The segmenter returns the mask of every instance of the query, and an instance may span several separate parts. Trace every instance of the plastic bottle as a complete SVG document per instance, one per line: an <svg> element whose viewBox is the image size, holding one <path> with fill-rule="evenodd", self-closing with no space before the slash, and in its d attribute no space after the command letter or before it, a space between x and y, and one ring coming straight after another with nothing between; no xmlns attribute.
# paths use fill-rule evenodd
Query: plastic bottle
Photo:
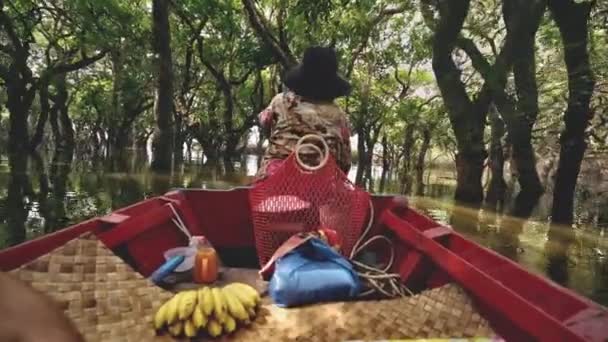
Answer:
<svg viewBox="0 0 608 342"><path fill-rule="evenodd" d="M196 241L197 250L195 258L194 266L192 270L193 274L193 278L196 283L212 283L217 280L219 271L219 259L216 250L211 245L207 239L203 237L195 237Z"/></svg>

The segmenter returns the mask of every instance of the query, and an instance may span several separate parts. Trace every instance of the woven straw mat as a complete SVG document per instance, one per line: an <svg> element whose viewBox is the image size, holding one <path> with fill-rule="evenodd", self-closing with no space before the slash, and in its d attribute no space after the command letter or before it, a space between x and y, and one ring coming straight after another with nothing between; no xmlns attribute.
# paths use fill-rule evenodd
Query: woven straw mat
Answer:
<svg viewBox="0 0 608 342"><path fill-rule="evenodd" d="M152 321L157 308L172 296L171 292L165 291L143 277L107 248L92 233L86 233L81 236L21 267L10 272L57 301L88 342L99 341L174 341L168 336L157 337L153 328Z"/></svg>
<svg viewBox="0 0 608 342"><path fill-rule="evenodd" d="M136 272L93 236L93 234L87 233L11 272L19 278L45 293L59 303L88 341L175 341L167 334L156 336L152 326L152 318L158 307L171 297L172 293L156 286ZM470 299L462 289L455 285L449 284L408 298L374 301L340 302L285 309L274 306L266 295L255 321L249 327L242 327L232 334L218 339L224 341L326 341L371 340L419 338L490 337L495 335L487 323L475 310Z"/></svg>
<svg viewBox="0 0 608 342"><path fill-rule="evenodd" d="M248 327L242 327L230 336L223 337L222 341L344 341L374 341L392 339L437 338L495 337L496 335L487 322L476 312L470 299L461 288L453 284L449 284L442 287L425 291L413 297L375 301L362 301L331 303L284 309L270 304L267 298L253 324Z"/></svg>

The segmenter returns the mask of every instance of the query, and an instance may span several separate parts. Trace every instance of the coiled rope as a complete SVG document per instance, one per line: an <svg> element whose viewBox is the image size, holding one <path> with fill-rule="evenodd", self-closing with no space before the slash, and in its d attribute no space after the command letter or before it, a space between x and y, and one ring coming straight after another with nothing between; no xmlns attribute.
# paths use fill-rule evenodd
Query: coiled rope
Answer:
<svg viewBox="0 0 608 342"><path fill-rule="evenodd" d="M393 266L395 255L394 245L391 240L384 236L380 235L374 236L363 242L373 226L374 216L374 210L371 198L369 202L370 212L370 219L365 229L355 244L349 256L349 260L355 268L355 271L369 289L359 294L360 298L366 296L376 293L380 293L389 298L400 297L405 297L414 293L401 282L400 274L388 272ZM320 169L327 163L329 156L329 148L324 138L315 134L308 134L299 139L294 149L296 160L300 167L307 171L315 171ZM389 246L390 255L389 262L381 269L371 266L356 260L357 255L372 243L379 240L386 242ZM322 158L319 164L315 166L306 165L302 160L299 155L300 150L305 147L310 148L316 151ZM321 151L321 149L312 143L302 143L309 139L316 140L322 143L325 151Z"/></svg>
<svg viewBox="0 0 608 342"><path fill-rule="evenodd" d="M349 258L359 276L370 289L361 293L359 297L367 296L378 292L387 297L405 297L414 293L402 283L399 273L388 273L394 264L395 252L393 242L385 236L379 235L374 236L363 242L373 226L374 214L373 202L369 201L370 211L370 218L367 226L355 244ZM388 262L384 268L380 269L355 260L356 256L360 253L373 242L378 240L383 241L389 245L390 257Z"/></svg>

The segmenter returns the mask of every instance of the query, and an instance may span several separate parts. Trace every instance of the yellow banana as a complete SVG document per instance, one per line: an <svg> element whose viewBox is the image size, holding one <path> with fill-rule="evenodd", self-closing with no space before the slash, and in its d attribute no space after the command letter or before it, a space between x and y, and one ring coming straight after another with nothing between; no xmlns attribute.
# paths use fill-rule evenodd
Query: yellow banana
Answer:
<svg viewBox="0 0 608 342"><path fill-rule="evenodd" d="M209 287L206 286L201 289L198 290L198 298L199 304L198 304L201 308L203 313L207 316L208 316L212 313L214 305L214 302L212 297L211 290Z"/></svg>
<svg viewBox="0 0 608 342"><path fill-rule="evenodd" d="M249 318L249 316L244 306L243 305L232 292L231 292L225 288L221 289L225 299L227 305L227 309L230 314L231 315L239 320L245 320Z"/></svg>
<svg viewBox="0 0 608 342"><path fill-rule="evenodd" d="M245 293L248 297L253 298L256 304L260 302L261 300L259 293L254 288L249 285L244 283L235 282L228 285L226 286L232 287Z"/></svg>
<svg viewBox="0 0 608 342"><path fill-rule="evenodd" d="M184 332L187 337L193 337L197 335L197 330L192 320L189 319L184 322Z"/></svg>
<svg viewBox="0 0 608 342"><path fill-rule="evenodd" d="M207 332L208 332L210 336L215 337L219 336L222 332L222 327L219 322L214 319L210 319L207 326Z"/></svg>
<svg viewBox="0 0 608 342"><path fill-rule="evenodd" d="M242 304L245 308L249 308L255 306L256 304L255 299L246 293L241 291L235 287L233 286L225 286L223 289L226 291L228 291L236 297Z"/></svg>
<svg viewBox="0 0 608 342"><path fill-rule="evenodd" d="M223 294L220 290L219 288L215 287L211 289L214 304L213 308L216 318L222 320L226 314L225 302Z"/></svg>
<svg viewBox="0 0 608 342"><path fill-rule="evenodd" d="M196 329L200 329L204 327L207 323L207 318L202 311L200 307L201 306L196 306L192 315L192 320Z"/></svg>
<svg viewBox="0 0 608 342"><path fill-rule="evenodd" d="M154 326L156 330L160 330L166 321L166 317L168 305L169 301L171 300L170 298L168 302L167 300L157 311L155 314L154 319Z"/></svg>
<svg viewBox="0 0 608 342"><path fill-rule="evenodd" d="M197 292L193 290L188 290L183 293L182 297L179 302L179 316L178 316L180 320L184 320L188 318L193 312L197 302Z"/></svg>
<svg viewBox="0 0 608 342"><path fill-rule="evenodd" d="M181 298L182 293L179 293L175 295L165 304L167 305L166 312L166 320L167 324L171 325L172 324L178 319L178 308L179 302Z"/></svg>
<svg viewBox="0 0 608 342"><path fill-rule="evenodd" d="M225 322L223 323L223 327L226 332L229 333L233 332L236 328L236 321L231 316L227 316L227 318Z"/></svg>
<svg viewBox="0 0 608 342"><path fill-rule="evenodd" d="M171 335L175 337L180 335L183 329L183 322L181 321L177 321L175 322L169 326L169 331L171 334Z"/></svg>

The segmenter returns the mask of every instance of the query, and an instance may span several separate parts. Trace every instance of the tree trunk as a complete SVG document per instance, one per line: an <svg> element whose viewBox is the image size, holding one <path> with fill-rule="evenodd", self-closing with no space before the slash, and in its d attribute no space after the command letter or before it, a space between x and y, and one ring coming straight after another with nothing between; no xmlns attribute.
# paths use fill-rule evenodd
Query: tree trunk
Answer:
<svg viewBox="0 0 608 342"><path fill-rule="evenodd" d="M63 227L69 224L68 214L66 210L66 203L65 198L68 187L68 177L71 171L74 151L72 145L66 145L66 148L55 152L50 169L50 177L52 184L52 200L51 205L53 214L55 221L53 225L46 228L51 232Z"/></svg>
<svg viewBox="0 0 608 342"><path fill-rule="evenodd" d="M385 134L382 138L382 147L383 151L382 156L382 169L380 182L378 192L383 193L385 189L387 178L389 171L390 166L389 151L389 146L387 138Z"/></svg>
<svg viewBox="0 0 608 342"><path fill-rule="evenodd" d="M403 194L409 193L409 190L411 190L411 184L412 178L410 174L411 170L411 162L415 140L414 142L414 128L415 128L413 124L408 124L405 129L403 149L403 165L401 170L400 189L400 193Z"/></svg>
<svg viewBox="0 0 608 342"><path fill-rule="evenodd" d="M423 180L425 167L424 166L427 152L430 146L431 138L431 129L427 127L423 130L423 134L422 141L416 164L416 180L417 186L416 195L420 196L424 196L424 189L425 185Z"/></svg>
<svg viewBox="0 0 608 342"><path fill-rule="evenodd" d="M199 58L201 62L213 76L219 84L219 87L224 97L224 105L225 105L222 124L224 129L223 136L224 150L223 161L227 171L234 171L234 166L232 160L235 154L236 148L238 141L234 127L233 114L234 116L234 100L232 96L232 85L222 71L214 67L204 56L202 39L199 39L198 50L199 54ZM211 133L211 129L215 128L217 120L212 117L209 121L210 129L206 132ZM211 137L204 137L204 140L214 139ZM215 101L215 97L212 101Z"/></svg>
<svg viewBox="0 0 608 342"><path fill-rule="evenodd" d="M506 187L506 183L504 179L504 159L502 140L505 133L505 127L504 123L494 108L490 113L491 134L490 153L489 159L491 172L491 179L489 188L487 194L485 204L486 208L497 211L503 206Z"/></svg>
<svg viewBox="0 0 608 342"><path fill-rule="evenodd" d="M48 83L40 84L39 94L40 110L40 114L37 123L36 129L30 143L30 148L33 152L41 144L44 138L44 131L48 118L50 110L49 98L48 89Z"/></svg>
<svg viewBox="0 0 608 342"><path fill-rule="evenodd" d="M24 242L26 238L26 229L25 225L28 214L28 210L26 206L25 198L27 191L29 181L27 173L27 153L15 153L14 152L9 155L10 175L6 201L7 235L5 248Z"/></svg>
<svg viewBox="0 0 608 342"><path fill-rule="evenodd" d="M511 36L516 38L512 48L517 52L513 54L513 69L518 101L514 106L510 101L498 101L508 105L504 116L513 149L513 157L516 162L520 191L516 198L516 205L512 215L527 217L544 191L536 167L536 159L533 147L531 142L532 136L531 132L538 115L538 89L536 81L535 42L535 36L546 8L546 0L535 1L521 0L518 4L504 12L507 28ZM511 17L518 16L519 23L516 28Z"/></svg>
<svg viewBox="0 0 608 342"><path fill-rule="evenodd" d="M60 146L63 139L59 123L59 116L58 114L60 110L58 103L54 103L50 111L50 116L49 116L53 139L55 145L55 149L56 149Z"/></svg>
<svg viewBox="0 0 608 342"><path fill-rule="evenodd" d="M111 148L112 150L112 156L117 156L123 154L123 152L126 152L127 148L133 145L134 141L133 136L131 132L131 127L123 128L118 130L116 134L114 134L113 139L113 143Z"/></svg>
<svg viewBox="0 0 608 342"><path fill-rule="evenodd" d="M37 151L32 151L31 158L32 161L35 166L35 170L37 173L39 185L39 190L37 197L39 204L39 212L41 217L44 218L44 226L43 231L46 233L50 232L49 227L54 226L55 219L54 218L54 214L50 207L49 202L49 181L47 173L43 159Z"/></svg>
<svg viewBox="0 0 608 342"><path fill-rule="evenodd" d="M5 84L7 95L7 102L6 106L9 111L9 152L19 154L27 154L29 150L28 115L34 96L32 93L34 93L33 89L27 89L28 85L28 81L24 79L23 74L28 72L23 70L28 67L22 65L21 67L13 65L9 71L9 78L5 80Z"/></svg>
<svg viewBox="0 0 608 342"><path fill-rule="evenodd" d="M175 164L179 165L183 164L184 158L183 147L185 140L185 133L182 127L182 120L181 113L177 113L174 117L175 117L175 134L174 153L173 151L174 156Z"/></svg>
<svg viewBox="0 0 608 342"><path fill-rule="evenodd" d="M508 30L503 49L498 57L495 65L501 73L497 76L483 55L470 39L462 38L458 40L459 46L464 49L472 60L473 66L481 73L490 89L495 103L501 113L507 128L513 149L512 157L517 167L517 177L522 189L517 199L522 203L535 203L543 191L536 169L536 161L531 142L531 132L538 113L538 98L535 71L535 59L534 50L536 33L546 7L546 0L521 0L503 3L503 15ZM511 68L511 61L514 68L518 101L513 100L504 90L506 78L502 76Z"/></svg>
<svg viewBox="0 0 608 342"><path fill-rule="evenodd" d="M155 112L156 124L153 143L153 156L151 165L152 169L159 171L169 171L172 166L173 141L174 141L172 124L173 108L173 79L170 30L169 21L169 0L153 0L153 16L154 50L157 55L156 63L157 77L155 105Z"/></svg>
<svg viewBox="0 0 608 342"><path fill-rule="evenodd" d="M548 5L559 28L564 47L564 56L568 74L569 97L568 106L564 115L565 128L560 137L560 154L553 197L552 218L552 223L571 224L573 220L573 213L574 193L581 164L587 145L585 138L585 131L594 114L589 107L595 83L587 49L588 41L588 22L593 2L585 2L577 3L572 0L551 0Z"/></svg>
<svg viewBox="0 0 608 342"><path fill-rule="evenodd" d="M63 148L73 149L75 144L74 139L74 133L71 120L69 116L68 107L68 94L66 84L66 74L61 74L57 76L55 84L57 92L55 99L58 110L60 127L61 127L61 135L63 140L59 146Z"/></svg>
<svg viewBox="0 0 608 342"><path fill-rule="evenodd" d="M451 56L469 9L469 0L453 0L439 3L440 17L433 40L433 56L432 67L456 137L458 153L456 157L457 185L455 196L455 201L475 207L479 206L483 200L483 189L481 181L484 161L487 155L483 139L487 109L489 102L489 91L485 84L475 102L471 101L460 78L460 72ZM501 78L500 72L497 78Z"/></svg>
<svg viewBox="0 0 608 342"><path fill-rule="evenodd" d="M368 152L366 148L365 139L366 132L361 129L357 129L357 135L358 133L357 142L357 170L355 178L355 184L359 186L364 186L364 176L366 168L367 154Z"/></svg>
<svg viewBox="0 0 608 342"><path fill-rule="evenodd" d="M188 162L192 162L192 151L193 139L194 138L190 137L184 142L186 142L187 158Z"/></svg>
<svg viewBox="0 0 608 342"><path fill-rule="evenodd" d="M234 160L236 157L236 148L238 144L238 138L232 134L226 138L225 147L223 156L223 160L226 172L231 173L235 171L234 164Z"/></svg>
<svg viewBox="0 0 608 342"><path fill-rule="evenodd" d="M366 162L365 173L364 178L366 179L367 187L370 191L374 189L373 171L374 163L374 149L378 140L381 128L380 124L375 127L374 128L372 124L372 128L370 134L368 134L366 141L366 151L367 149L366 158Z"/></svg>
<svg viewBox="0 0 608 342"><path fill-rule="evenodd" d="M112 71L112 80L111 111L112 116L108 118L108 138L106 146L107 156L111 158L121 152L123 143L119 130L120 121L124 116L121 103L122 103L122 77L123 73L122 68L122 51L119 49L115 49L111 51L110 56Z"/></svg>

